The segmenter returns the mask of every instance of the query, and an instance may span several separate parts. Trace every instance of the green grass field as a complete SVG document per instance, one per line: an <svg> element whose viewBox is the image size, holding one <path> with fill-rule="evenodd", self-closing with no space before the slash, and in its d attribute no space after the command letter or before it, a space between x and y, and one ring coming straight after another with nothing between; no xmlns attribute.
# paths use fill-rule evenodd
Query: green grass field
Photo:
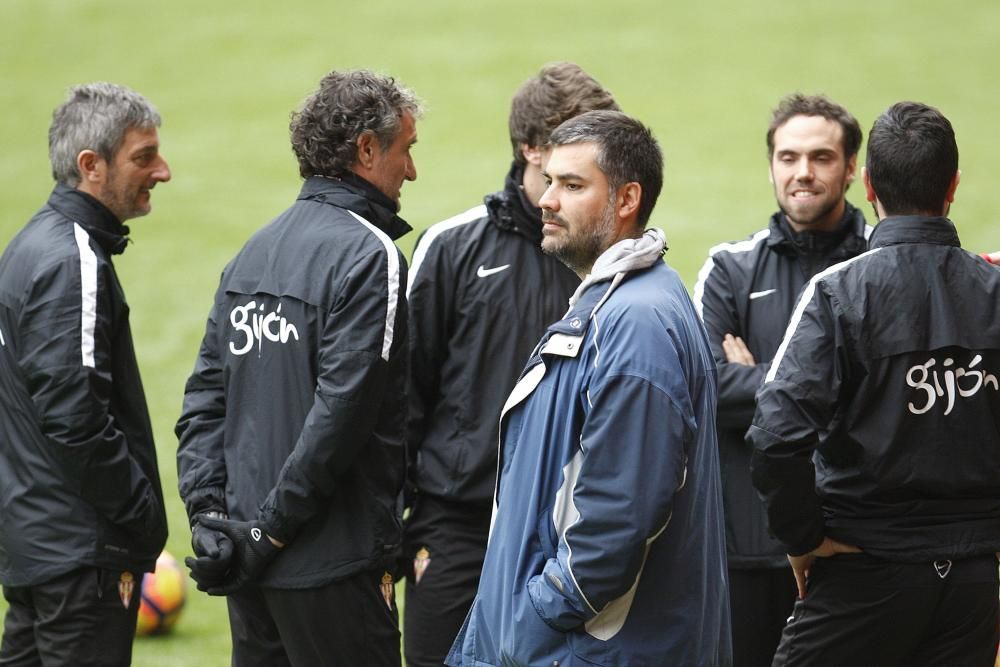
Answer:
<svg viewBox="0 0 1000 667"><path fill-rule="evenodd" d="M914 99L939 106L957 128L963 176L952 213L967 248L1000 249L993 219L998 197L990 175L1000 171L1000 138L994 133L1000 107L996 78L1000 5L992 0L896 0L836 3L720 0L692 3L634 0L588 4L435 0L412 2L200 2L138 3L121 0L4 0L0 5L0 200L0 244L4 244L43 202L51 187L45 139L51 112L74 83L103 79L128 84L148 96L163 113L162 149L173 170L173 181L154 190L152 215L132 223L134 245L116 262L131 304L133 329L156 432L171 528L168 549L180 558L189 552L189 532L176 488L174 425L220 269L249 235L290 203L300 185L287 137L288 116L330 68L367 67L394 74L428 102L414 154L419 178L403 190L403 215L417 230L478 203L483 195L500 187L510 158L505 122L513 89L547 61L572 59L613 91L624 109L652 126L667 153L666 184L652 222L666 231L671 249L666 257L690 287L710 245L744 236L762 226L775 206L767 177L764 134L771 107L788 91L825 92L854 111L866 132L877 114L899 99ZM134 665L228 665L228 628L223 601L194 593L174 635L135 643ZM861 188L856 185L849 198L867 211ZM408 256L418 235L414 232L400 241Z"/></svg>

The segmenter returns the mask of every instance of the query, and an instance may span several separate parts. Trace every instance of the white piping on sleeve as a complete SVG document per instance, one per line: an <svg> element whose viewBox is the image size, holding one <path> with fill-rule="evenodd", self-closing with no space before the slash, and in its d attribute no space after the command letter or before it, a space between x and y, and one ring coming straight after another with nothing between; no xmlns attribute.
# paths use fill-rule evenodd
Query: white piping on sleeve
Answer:
<svg viewBox="0 0 1000 667"><path fill-rule="evenodd" d="M398 308L399 292L400 268L397 248L389 236L353 211L348 212L371 231L381 242L385 248L387 257L387 308L381 356L384 360L388 361L394 334L394 326L396 314Z"/></svg>
<svg viewBox="0 0 1000 667"><path fill-rule="evenodd" d="M712 247L709 251L709 255L698 274L692 298L699 318L703 319L703 308L704 286L711 272L715 266L714 255L723 251L734 253L749 252L758 244L769 236L770 232L769 227L759 231L748 239L733 243L723 243Z"/></svg>
<svg viewBox="0 0 1000 667"><path fill-rule="evenodd" d="M487 215L487 210L484 203L462 213L435 224L428 228L421 238L414 251L410 273L410 279L407 289L408 296L418 273L421 268L429 248L440 234L450 229L461 225L470 223Z"/></svg>
<svg viewBox="0 0 1000 667"><path fill-rule="evenodd" d="M74 222L74 233L79 253L80 263L81 293L81 337L80 342L82 366L95 368L95 340L97 297L97 257L90 245L90 235L78 224Z"/></svg>
<svg viewBox="0 0 1000 667"><path fill-rule="evenodd" d="M816 284L820 279L844 269L851 264L877 252L881 249L877 248L834 265L813 276L802 293L792 315L782 340L764 380L764 385L774 380L777 371L788 346L789 342L796 330L807 306L814 296Z"/></svg>

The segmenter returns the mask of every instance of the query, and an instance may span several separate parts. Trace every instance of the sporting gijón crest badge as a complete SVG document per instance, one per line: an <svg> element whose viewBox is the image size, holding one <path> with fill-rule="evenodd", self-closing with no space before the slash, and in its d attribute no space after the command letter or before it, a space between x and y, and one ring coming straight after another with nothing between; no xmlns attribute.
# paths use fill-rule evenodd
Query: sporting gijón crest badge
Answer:
<svg viewBox="0 0 1000 667"><path fill-rule="evenodd" d="M392 606L394 599L394 584L392 575L386 570L382 576L380 586L383 597L389 609L392 610Z"/></svg>
<svg viewBox="0 0 1000 667"><path fill-rule="evenodd" d="M431 560L429 552L426 547L422 547L416 554L413 562L414 576L415 584L419 584L430 563Z"/></svg>
<svg viewBox="0 0 1000 667"><path fill-rule="evenodd" d="M128 609L130 605L131 599L134 591L135 581L134 575L128 571L123 571L120 576L118 587L119 596L124 607Z"/></svg>

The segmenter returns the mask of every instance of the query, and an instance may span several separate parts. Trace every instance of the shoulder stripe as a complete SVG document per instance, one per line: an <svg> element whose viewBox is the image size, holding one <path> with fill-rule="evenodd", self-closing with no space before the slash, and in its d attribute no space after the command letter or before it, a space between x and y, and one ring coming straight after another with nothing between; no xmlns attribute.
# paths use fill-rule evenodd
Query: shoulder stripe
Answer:
<svg viewBox="0 0 1000 667"><path fill-rule="evenodd" d="M387 309L381 357L388 361L393 340L395 319L398 308L400 271L399 258L397 249L393 242L387 234L354 212L348 211L351 215L371 231L381 242L385 248L387 259Z"/></svg>
<svg viewBox="0 0 1000 667"><path fill-rule="evenodd" d="M816 283L827 276L839 272L851 264L878 252L881 248L876 248L834 265L813 276L803 291L792 315L783 338L764 380L765 384L771 382L775 378L777 370L786 351L790 340L798 326L805 309L814 296Z"/></svg>
<svg viewBox="0 0 1000 667"><path fill-rule="evenodd" d="M704 285L715 266L714 256L720 252L740 253L751 251L760 243L769 237L770 229L766 227L749 238L742 241L718 244L709 250L709 255L699 272L694 289L693 300L699 318L703 319L703 307Z"/></svg>
<svg viewBox="0 0 1000 667"><path fill-rule="evenodd" d="M435 224L428 228L422 236L414 251L410 271L410 278L408 288L408 293L422 265L429 248L441 233L458 226L470 223L486 216L487 212L485 204L481 204L462 213Z"/></svg>
<svg viewBox="0 0 1000 667"><path fill-rule="evenodd" d="M93 368L95 364L95 338L97 299L97 257L90 245L90 236L79 224L74 223L74 233L79 253L80 263L81 291L81 353L82 365Z"/></svg>

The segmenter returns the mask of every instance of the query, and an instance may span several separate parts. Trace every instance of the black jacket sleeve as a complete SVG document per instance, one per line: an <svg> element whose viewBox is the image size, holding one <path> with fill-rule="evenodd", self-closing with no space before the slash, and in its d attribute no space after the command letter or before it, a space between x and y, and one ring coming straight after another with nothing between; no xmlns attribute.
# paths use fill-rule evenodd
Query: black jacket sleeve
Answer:
<svg viewBox="0 0 1000 667"><path fill-rule="evenodd" d="M449 253L443 250L444 242L429 240L425 234L418 242L415 254L423 254L419 265L414 265L408 290L410 345L410 359L408 383L409 392L407 442L407 458L412 477L418 451L425 438L429 412L434 409L440 387L440 370L447 355L456 287L455 276Z"/></svg>
<svg viewBox="0 0 1000 667"><path fill-rule="evenodd" d="M820 500L816 492L813 456L821 434L828 430L836 411L840 390L848 372L845 354L845 336L828 297L815 279L804 292L792 317L792 327L783 341L758 397L758 407L747 438L754 449L751 460L752 480L766 506L771 532L784 544L791 555L802 555L814 549L822 542L825 532Z"/></svg>
<svg viewBox="0 0 1000 667"><path fill-rule="evenodd" d="M225 398L222 362L219 356L220 345L217 340L217 316L221 312L222 292L220 287L206 325L206 329L193 372L186 384L181 416L175 428L179 443L177 457L179 491L190 517L205 511L227 512L225 493L227 474L223 452L225 433Z"/></svg>
<svg viewBox="0 0 1000 667"><path fill-rule="evenodd" d="M747 340L737 309L735 289L730 275L719 257L709 257L702 270L699 293L699 307L718 369L719 389L717 419L722 428L747 429L753 417L756 403L755 396L769 368L769 363L758 363L753 367L727 362L721 343L727 333Z"/></svg>
<svg viewBox="0 0 1000 667"><path fill-rule="evenodd" d="M261 506L259 516L268 534L284 542L291 542L301 525L313 516L334 491L339 476L349 469L365 446L370 445L382 401L404 399L385 395L392 357L406 352L405 262L394 247L397 276L395 283L388 279L393 263L387 260L387 249L381 249L360 259L346 279L324 324L318 351L318 375L313 402L294 448L280 471L276 484ZM390 303L397 304L393 321L387 324ZM388 340L387 327L391 327L392 349L385 349Z"/></svg>
<svg viewBox="0 0 1000 667"><path fill-rule="evenodd" d="M119 286L111 265L95 260L95 266L83 268L79 259L64 261L38 272L23 308L20 329L21 367L44 435L52 446L51 453L64 474L66 483L100 514L131 533L142 536L162 528L160 503L153 485L131 454L127 441L110 410L113 376L112 341L122 325L115 319L125 317L124 302L119 300Z"/></svg>

